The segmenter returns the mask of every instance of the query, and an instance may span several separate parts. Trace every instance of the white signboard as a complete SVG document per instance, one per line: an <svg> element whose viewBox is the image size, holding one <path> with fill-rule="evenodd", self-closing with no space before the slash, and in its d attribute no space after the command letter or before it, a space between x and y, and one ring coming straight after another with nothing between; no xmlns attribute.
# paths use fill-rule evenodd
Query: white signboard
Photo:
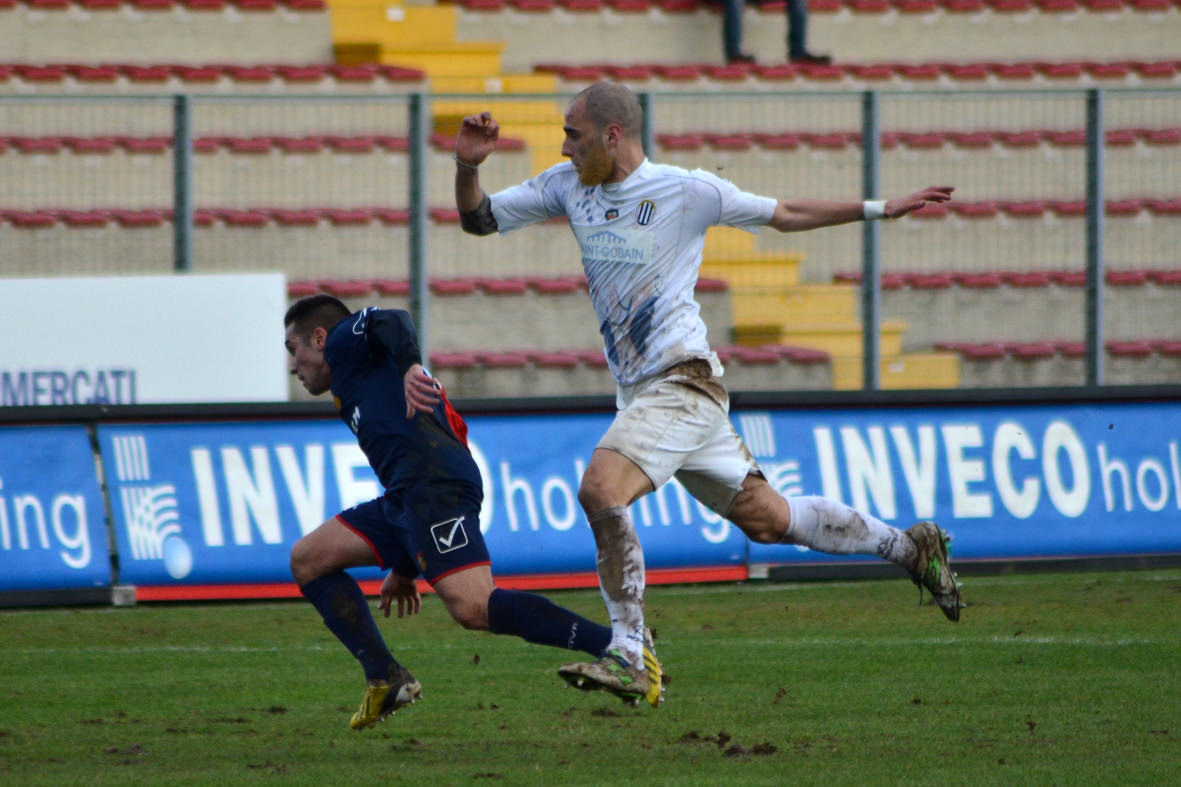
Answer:
<svg viewBox="0 0 1181 787"><path fill-rule="evenodd" d="M286 307L285 277L280 273L209 275L180 274L157 276L31 279L0 279L0 406L286 401L288 395L283 319Z"/></svg>

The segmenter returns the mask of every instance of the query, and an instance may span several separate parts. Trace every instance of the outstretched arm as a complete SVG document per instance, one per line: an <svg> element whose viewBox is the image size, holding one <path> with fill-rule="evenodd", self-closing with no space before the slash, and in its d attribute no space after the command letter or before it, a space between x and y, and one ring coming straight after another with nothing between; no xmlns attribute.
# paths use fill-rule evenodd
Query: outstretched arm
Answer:
<svg viewBox="0 0 1181 787"><path fill-rule="evenodd" d="M954 186L930 186L910 195L885 201L881 216L866 215L866 203L807 199L780 201L768 226L782 232L802 231L874 218L896 219L929 203L944 203L950 201Z"/></svg>
<svg viewBox="0 0 1181 787"><path fill-rule="evenodd" d="M468 116L463 119L456 141L455 159L456 163L455 187L456 203L461 219L461 227L468 233L479 235L493 234L497 229L489 198L479 183L478 168L493 150L499 134L499 126L488 111L478 115Z"/></svg>

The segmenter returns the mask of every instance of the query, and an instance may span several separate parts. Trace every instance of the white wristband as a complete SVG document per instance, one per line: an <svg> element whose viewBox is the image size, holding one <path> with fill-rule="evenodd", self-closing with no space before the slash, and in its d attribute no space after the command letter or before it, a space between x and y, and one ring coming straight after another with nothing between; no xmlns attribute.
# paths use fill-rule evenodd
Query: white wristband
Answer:
<svg viewBox="0 0 1181 787"><path fill-rule="evenodd" d="M863 207L864 219L867 221L877 220L885 217L885 212L886 200L868 200L863 202Z"/></svg>
<svg viewBox="0 0 1181 787"><path fill-rule="evenodd" d="M478 165L473 165L458 159L457 153L453 153L453 160L460 166L474 171L478 170Z"/></svg>

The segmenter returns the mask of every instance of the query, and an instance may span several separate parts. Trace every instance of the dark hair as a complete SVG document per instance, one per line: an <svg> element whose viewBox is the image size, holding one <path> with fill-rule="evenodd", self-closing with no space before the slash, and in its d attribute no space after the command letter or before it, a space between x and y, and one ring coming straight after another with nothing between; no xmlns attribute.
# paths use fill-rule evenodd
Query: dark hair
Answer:
<svg viewBox="0 0 1181 787"><path fill-rule="evenodd" d="M614 82L602 81L590 85L575 96L575 100L581 99L585 101L585 114L601 132L609 123L618 123L621 127L625 137L638 139L641 133L642 119L642 109L639 101L634 92L624 85Z"/></svg>
<svg viewBox="0 0 1181 787"><path fill-rule="evenodd" d="M329 329L351 313L342 301L331 295L321 293L301 298L287 310L284 319L284 327L295 326L296 335L307 337L317 327Z"/></svg>

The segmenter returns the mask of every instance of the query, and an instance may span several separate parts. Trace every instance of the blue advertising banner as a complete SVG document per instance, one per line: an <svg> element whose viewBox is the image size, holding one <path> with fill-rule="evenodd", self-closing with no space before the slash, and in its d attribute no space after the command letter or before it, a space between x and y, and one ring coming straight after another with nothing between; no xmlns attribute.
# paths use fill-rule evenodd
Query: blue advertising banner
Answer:
<svg viewBox="0 0 1181 787"><path fill-rule="evenodd" d="M103 502L96 474L94 455L85 426L21 426L0 428L0 591L55 589L73 590L107 586L110 582L110 558Z"/></svg>
<svg viewBox="0 0 1181 787"><path fill-rule="evenodd" d="M736 414L736 422L781 493L816 494L838 499L900 527L933 519L952 533L956 558L985 559L1165 554L1181 552L1181 412L1175 403L1113 403L1063 406L1056 405L754 413ZM751 563L791 563L834 559L802 550L787 558L782 547L751 545Z"/></svg>
<svg viewBox="0 0 1181 787"><path fill-rule="evenodd" d="M957 557L976 559L1181 553L1181 415L1171 403L734 412L734 422L774 487L784 494L818 494L839 499L901 527L932 518L953 533ZM131 584L286 582L290 545L338 511L380 494L378 484L350 433L338 420L282 422L103 425L99 432L124 582ZM484 478L485 500L481 523L498 575L594 570L594 543L577 503L577 485L595 444L610 422L610 414L469 417L471 447ZM751 545L736 528L699 504L675 481L636 504L631 510L651 568L832 561L833 557L791 547Z"/></svg>
<svg viewBox="0 0 1181 787"><path fill-rule="evenodd" d="M290 582L288 554L296 540L342 510L381 494L379 484L349 431L336 420L265 423L138 424L130 426L100 426L98 432L110 494L123 583L140 585ZM483 476L485 499L480 522L498 575L595 570L593 538L577 503L578 480L610 415L585 416L528 416L469 419L469 444ZM652 568L739 564L746 559L745 537L674 484L634 508L649 564ZM362 578L380 578L377 570L356 572Z"/></svg>

